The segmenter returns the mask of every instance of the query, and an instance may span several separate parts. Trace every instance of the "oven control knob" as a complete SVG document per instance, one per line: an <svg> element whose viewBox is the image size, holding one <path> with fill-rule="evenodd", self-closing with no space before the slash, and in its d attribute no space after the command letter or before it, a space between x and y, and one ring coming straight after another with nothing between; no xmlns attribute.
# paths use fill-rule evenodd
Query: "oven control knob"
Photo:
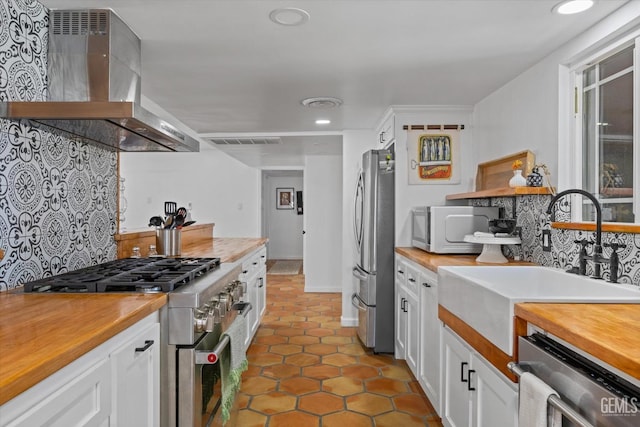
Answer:
<svg viewBox="0 0 640 427"><path fill-rule="evenodd" d="M198 309L195 309L194 318L194 328L195 332L204 332L206 329L207 317L208 317L206 312L202 310Z"/></svg>
<svg viewBox="0 0 640 427"><path fill-rule="evenodd" d="M218 298L220 309L220 316L225 317L231 306L230 302L230 298L229 294L223 292L219 294Z"/></svg>
<svg viewBox="0 0 640 427"><path fill-rule="evenodd" d="M215 325L221 322L219 304L217 301L210 303L209 307L206 320L206 324L205 328L206 332L213 332Z"/></svg>

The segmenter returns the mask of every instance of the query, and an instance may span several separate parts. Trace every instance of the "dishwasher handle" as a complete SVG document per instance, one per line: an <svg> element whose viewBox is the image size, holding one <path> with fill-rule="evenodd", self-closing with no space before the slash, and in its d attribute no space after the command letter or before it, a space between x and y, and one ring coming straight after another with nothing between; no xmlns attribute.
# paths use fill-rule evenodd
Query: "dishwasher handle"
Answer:
<svg viewBox="0 0 640 427"><path fill-rule="evenodd" d="M555 394L548 397L548 404L558 410L561 414L579 427L596 427L592 424ZM516 362L510 362L506 365L508 369L519 377L526 372Z"/></svg>

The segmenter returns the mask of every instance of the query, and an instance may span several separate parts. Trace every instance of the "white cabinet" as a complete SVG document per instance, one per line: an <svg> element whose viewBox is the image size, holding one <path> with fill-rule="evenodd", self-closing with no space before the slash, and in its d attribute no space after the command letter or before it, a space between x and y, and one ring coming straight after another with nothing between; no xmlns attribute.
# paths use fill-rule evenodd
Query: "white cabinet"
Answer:
<svg viewBox="0 0 640 427"><path fill-rule="evenodd" d="M444 326L442 336L442 412L441 416L444 426L451 427L464 427L517 426L517 387L503 376L481 356L448 328Z"/></svg>
<svg viewBox="0 0 640 427"><path fill-rule="evenodd" d="M251 303L252 309L247 316L247 334L246 343L248 346L255 334L260 324L266 308L266 286L267 282L266 273L266 267L267 253L266 249L263 245L262 247L246 256L242 260L242 271L239 278L245 285L245 293L243 300Z"/></svg>
<svg viewBox="0 0 640 427"><path fill-rule="evenodd" d="M438 318L437 285L437 275L430 270L402 256L396 255L396 264L395 282L396 290L396 311L395 315L396 335L396 346L395 350L396 358L404 359L438 413L440 413L440 391L441 323Z"/></svg>
<svg viewBox="0 0 640 427"><path fill-rule="evenodd" d="M420 314L419 327L419 341L418 380L430 401L438 413L440 413L440 367L442 326L438 318L437 274L425 268L421 273L418 285L420 298L419 309Z"/></svg>
<svg viewBox="0 0 640 427"><path fill-rule="evenodd" d="M159 324L155 323L149 326L112 353L111 358L111 365L113 385L111 427L151 427L159 425L159 399L160 395L159 378L160 337Z"/></svg>
<svg viewBox="0 0 640 427"><path fill-rule="evenodd" d="M377 132L378 138L378 143L386 148L395 141L395 117L392 113L384 119Z"/></svg>
<svg viewBox="0 0 640 427"><path fill-rule="evenodd" d="M415 376L417 371L419 344L419 320L418 299L414 291L417 281L418 276L415 269L413 269L404 261L399 257L397 257L396 274L396 294L395 327L396 337L395 350L396 358L402 359L406 359L407 364Z"/></svg>
<svg viewBox="0 0 640 427"><path fill-rule="evenodd" d="M35 397L31 399L33 404L15 419L5 423L12 416L10 408L12 401L6 404L8 411L4 406L0 412L0 425L10 427L25 427L48 426L55 427L82 426L109 426L109 417L111 410L111 401L109 360L104 359L97 364L88 368L55 389L41 398ZM26 391L23 395L30 392Z"/></svg>
<svg viewBox="0 0 640 427"><path fill-rule="evenodd" d="M159 381L160 377L159 358L159 313L155 312L128 328L9 401L0 407L0 427L35 427L40 426L57 427L80 426L114 427L129 426L159 426ZM137 348L146 348L142 351L136 351Z"/></svg>

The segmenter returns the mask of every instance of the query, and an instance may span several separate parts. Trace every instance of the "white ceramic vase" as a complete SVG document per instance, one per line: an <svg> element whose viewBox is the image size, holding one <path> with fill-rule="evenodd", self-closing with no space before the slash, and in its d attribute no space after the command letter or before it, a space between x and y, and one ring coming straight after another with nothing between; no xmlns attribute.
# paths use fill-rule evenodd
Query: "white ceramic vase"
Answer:
<svg viewBox="0 0 640 427"><path fill-rule="evenodd" d="M514 173L513 177L509 180L509 186L513 188L516 187L522 186L526 186L526 179L522 174L522 170L518 169L513 171Z"/></svg>

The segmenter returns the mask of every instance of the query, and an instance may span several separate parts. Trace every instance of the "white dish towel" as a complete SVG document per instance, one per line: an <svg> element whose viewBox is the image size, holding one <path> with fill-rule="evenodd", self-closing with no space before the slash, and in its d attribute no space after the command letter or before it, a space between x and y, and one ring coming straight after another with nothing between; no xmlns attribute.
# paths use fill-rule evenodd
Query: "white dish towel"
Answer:
<svg viewBox="0 0 640 427"><path fill-rule="evenodd" d="M520 376L519 406L518 417L519 427L561 427L561 413L552 407L550 409L551 417L548 418L548 408L549 410L548 398L553 395L558 396L556 391L533 374L526 372Z"/></svg>

